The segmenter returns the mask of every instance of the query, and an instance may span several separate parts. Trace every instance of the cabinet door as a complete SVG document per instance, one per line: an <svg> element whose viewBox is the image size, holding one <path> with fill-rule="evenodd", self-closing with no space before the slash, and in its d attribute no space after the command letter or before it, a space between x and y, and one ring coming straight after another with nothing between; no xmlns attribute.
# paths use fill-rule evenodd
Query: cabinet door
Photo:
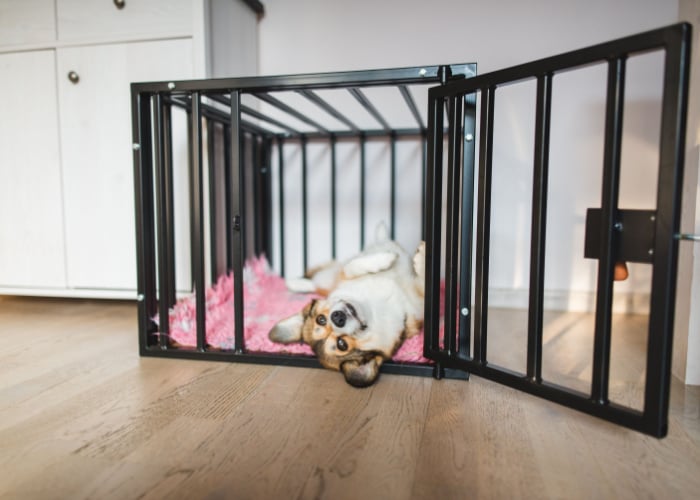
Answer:
<svg viewBox="0 0 700 500"><path fill-rule="evenodd" d="M56 0L58 40L67 41L108 38L113 41L137 37L188 36L192 34L192 20L193 12L191 0L128 0L120 4L109 0L92 1L78 0Z"/></svg>
<svg viewBox="0 0 700 500"><path fill-rule="evenodd" d="M130 82L169 79L186 79L192 77L192 51L190 39L58 49L58 80L65 200L66 241L68 285L75 288L136 289L132 148L131 131Z"/></svg>
<svg viewBox="0 0 700 500"><path fill-rule="evenodd" d="M42 43L53 42L56 37L56 29L54 0L0 0L0 46L9 46L36 43Z"/></svg>
<svg viewBox="0 0 700 500"><path fill-rule="evenodd" d="M37 51L14 54L0 54L0 95L4 96L0 121L0 287L18 287L45 288L65 286L64 237L62 218L62 200L59 156L57 107L55 96L55 60L53 51Z"/></svg>

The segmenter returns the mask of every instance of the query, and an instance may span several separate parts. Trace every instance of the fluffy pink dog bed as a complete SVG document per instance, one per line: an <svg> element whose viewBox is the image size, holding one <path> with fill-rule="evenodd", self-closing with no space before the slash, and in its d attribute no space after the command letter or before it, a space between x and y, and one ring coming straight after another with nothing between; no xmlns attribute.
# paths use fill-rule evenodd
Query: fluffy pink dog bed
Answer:
<svg viewBox="0 0 700 500"><path fill-rule="evenodd" d="M282 353L314 356L310 346L301 343L286 345L278 344L269 340L268 333L277 322L298 312L315 296L308 294L298 294L288 291L283 278L271 270L265 257L248 261L244 269L244 334L246 350L250 352ZM221 276L216 283L206 290L206 339L210 346L222 349L232 349L234 344L233 279L231 274ZM196 346L196 323L195 300L192 295L178 301L170 311L170 339L184 346ZM423 332L406 340L394 357L393 361L428 364L433 362L423 357Z"/></svg>

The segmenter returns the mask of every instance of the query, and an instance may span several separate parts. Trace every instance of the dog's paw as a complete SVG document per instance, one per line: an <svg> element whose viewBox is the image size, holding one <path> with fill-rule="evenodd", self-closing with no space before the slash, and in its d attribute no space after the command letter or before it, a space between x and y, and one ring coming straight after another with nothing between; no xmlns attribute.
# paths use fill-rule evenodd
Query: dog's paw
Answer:
<svg viewBox="0 0 700 500"><path fill-rule="evenodd" d="M417 248L415 253L413 257L413 267L416 274L419 278L423 279L425 276L425 251L426 246L424 241L421 241Z"/></svg>
<svg viewBox="0 0 700 500"><path fill-rule="evenodd" d="M351 260L345 265L343 270L346 278L353 278L368 274L376 273L390 269L398 258L397 254L393 252L379 252L361 256Z"/></svg>
<svg viewBox="0 0 700 500"><path fill-rule="evenodd" d="M290 291L296 293L312 293L316 291L316 286L311 279L303 278L289 278L285 280L286 287Z"/></svg>

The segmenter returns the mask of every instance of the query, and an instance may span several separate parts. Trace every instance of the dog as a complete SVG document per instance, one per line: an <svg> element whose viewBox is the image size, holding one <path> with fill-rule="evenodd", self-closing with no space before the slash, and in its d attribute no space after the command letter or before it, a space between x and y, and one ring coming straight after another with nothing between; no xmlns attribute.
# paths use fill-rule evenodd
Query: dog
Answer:
<svg viewBox="0 0 700 500"><path fill-rule="evenodd" d="M341 372L349 384L355 387L366 387L372 385L378 377L381 365L395 354L404 340L417 334L422 330L424 313L425 243L421 242L412 258L396 241L388 239L386 227L381 223L376 232L375 242L347 261L340 263L335 261L307 272L305 279L287 280L287 287L294 292L314 292L325 298L311 300L299 313L278 322L268 334L272 341L285 344L303 342L311 347L323 367Z"/></svg>

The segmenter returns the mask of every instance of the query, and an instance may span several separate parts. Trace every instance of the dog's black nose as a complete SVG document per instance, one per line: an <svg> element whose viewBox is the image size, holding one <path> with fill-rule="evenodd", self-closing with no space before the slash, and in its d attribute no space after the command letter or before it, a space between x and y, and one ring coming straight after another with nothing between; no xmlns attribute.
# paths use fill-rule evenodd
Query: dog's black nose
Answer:
<svg viewBox="0 0 700 500"><path fill-rule="evenodd" d="M331 320L336 327L342 328L345 324L347 320L347 318L346 314L342 311L335 311L331 313Z"/></svg>

